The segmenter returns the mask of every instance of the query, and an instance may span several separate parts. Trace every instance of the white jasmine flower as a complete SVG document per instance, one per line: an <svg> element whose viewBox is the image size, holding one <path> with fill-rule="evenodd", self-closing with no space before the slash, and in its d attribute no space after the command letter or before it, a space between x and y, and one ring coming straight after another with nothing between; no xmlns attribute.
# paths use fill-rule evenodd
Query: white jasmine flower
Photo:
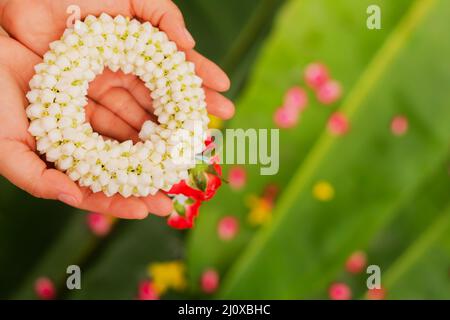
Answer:
<svg viewBox="0 0 450 320"><path fill-rule="evenodd" d="M99 17L89 16L83 21L76 21L73 27L66 30L61 39L50 44L50 51L44 55L43 62L34 67L36 73L30 81L30 91L26 94L30 104L25 112L31 121L29 131L37 140L37 150L46 156L47 160L55 163L56 167L82 186L90 187L93 192L103 192L109 196L119 193L124 197L153 195L159 190L169 190L173 184L188 178L188 170L194 166L192 160L202 149L208 121L205 99L201 78L195 75L195 66L186 60L185 54L177 49L176 44L168 40L167 35L147 22L142 23L119 16L114 18L102 13ZM131 141L106 141L86 122L84 107L87 103L87 94L89 82L102 72L106 65L113 71L121 70L125 73L135 73L150 91L153 99L154 113L158 118L159 124L147 120L142 127L138 137L143 141L134 145Z"/></svg>

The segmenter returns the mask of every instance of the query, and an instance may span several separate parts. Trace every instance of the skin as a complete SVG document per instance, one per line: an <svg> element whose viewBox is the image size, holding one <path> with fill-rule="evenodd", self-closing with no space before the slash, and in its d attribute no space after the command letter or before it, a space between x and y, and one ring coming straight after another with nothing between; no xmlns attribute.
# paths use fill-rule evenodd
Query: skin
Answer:
<svg viewBox="0 0 450 320"><path fill-rule="evenodd" d="M69 5L78 5L81 9L82 19L90 14L97 15L105 12L113 16L120 14L150 22L167 33L170 39L176 42L180 50L186 51L187 59L195 63L197 74L203 78L209 113L224 119L232 117L234 113L234 105L220 93L229 89L230 83L225 73L216 65L194 50L195 41L186 29L181 12L171 0L116 0L112 1L98 0L0 0L0 24L10 37L0 32L0 174L17 186L35 197L58 200L77 208L132 219L143 219L150 213L162 216L169 214L172 210L171 200L161 192L155 195L142 198L133 197L125 198L119 195L107 197L102 193L92 193L89 189L80 187L63 173L50 167L36 153L36 141L27 131L29 123L25 111L28 104L25 96L29 89L28 83L34 73L33 67L40 62L50 43L60 38L65 28L68 15L65 11ZM141 81L134 76L107 70L90 84L88 96L87 117L94 129L104 135L122 141L130 139L137 142L139 129L145 120L152 119L152 102L148 90Z"/></svg>

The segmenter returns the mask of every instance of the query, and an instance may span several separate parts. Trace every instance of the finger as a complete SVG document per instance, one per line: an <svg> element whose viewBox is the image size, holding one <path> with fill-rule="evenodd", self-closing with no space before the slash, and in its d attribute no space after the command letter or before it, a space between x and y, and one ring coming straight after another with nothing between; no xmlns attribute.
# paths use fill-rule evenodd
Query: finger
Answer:
<svg viewBox="0 0 450 320"><path fill-rule="evenodd" d="M108 198L103 192L93 193L89 188L82 188L83 194L83 199L80 208L88 211L92 211L110 215L120 218L129 219L145 219L148 215L148 209L144 202L138 198L134 197L125 198L118 194Z"/></svg>
<svg viewBox="0 0 450 320"><path fill-rule="evenodd" d="M114 16L121 14L125 16L135 16L143 20L150 21L153 25L158 26L167 33L170 39L176 42L179 47L183 49L190 49L194 47L195 43L192 37L186 29L182 16L179 10L173 2L168 0L146 0L108 1L107 5L104 1L80 0L67 0L51 1L31 0L29 1L12 1L6 6L2 21L2 26L9 34L23 43L29 48L41 56L48 50L48 43L58 39L66 27L66 23L68 15L66 11L69 5L78 5L81 9L81 14L83 18L90 14L97 16L104 12ZM32 32L23 32L28 30L30 25L34 26ZM17 14L21 14L21 18L17 19ZM32 5L35 10L29 10Z"/></svg>
<svg viewBox="0 0 450 320"><path fill-rule="evenodd" d="M81 9L81 14L83 19L90 14L97 16L106 11L110 16L115 16L121 14L127 16L131 15L130 5L129 1L108 1L108 5L103 1L81 0L66 0L52 1L30 0L28 1L9 1L6 5L3 13L2 26L10 35L22 43L37 54L41 56L48 50L48 44L60 38L66 27L66 23L69 16L66 9L71 5L78 5ZM32 31L28 26L33 26Z"/></svg>
<svg viewBox="0 0 450 320"><path fill-rule="evenodd" d="M149 89L145 85L143 81L139 79L136 75L130 74L126 74L121 71L113 72L109 69L105 69L103 73L97 76L97 78L91 83L89 88L90 92L99 95L103 95L108 90L113 87L122 87L128 90L136 100L144 109L152 111L152 101Z"/></svg>
<svg viewBox="0 0 450 320"><path fill-rule="evenodd" d="M221 94L211 89L205 88L207 108L208 113L223 119L226 120L232 118L234 114L235 110L234 104L228 99Z"/></svg>
<svg viewBox="0 0 450 320"><path fill-rule="evenodd" d="M90 96L97 102L107 108L130 125L137 130L140 130L144 122L151 119L150 115L142 108L129 91L123 88L113 87L102 94L98 94L95 90L90 91Z"/></svg>
<svg viewBox="0 0 450 320"><path fill-rule="evenodd" d="M89 98L89 103L85 108L87 121L90 122L94 130L108 137L121 141L125 141L130 139L134 142L139 141L138 133L135 129L108 109L101 105L90 99Z"/></svg>
<svg viewBox="0 0 450 320"><path fill-rule="evenodd" d="M82 194L78 186L65 174L55 169L48 169L45 164L30 148L26 143L10 140L2 140L1 145L1 149L5 151L0 159L0 171L2 175L14 184L32 195L39 198L59 200L71 206L78 207L82 200Z"/></svg>
<svg viewBox="0 0 450 320"><path fill-rule="evenodd" d="M34 66L42 60L31 51L17 41L11 38L2 36L0 39L0 59L0 63L9 69L9 70L14 77L14 83L19 84L21 91L25 92L29 90L29 86L28 82L35 73Z"/></svg>
<svg viewBox="0 0 450 320"><path fill-rule="evenodd" d="M150 91L141 80L137 78L134 82L130 83L127 85L127 89L133 96L140 105L141 106L145 109L150 112L153 112L153 105L151 96Z"/></svg>
<svg viewBox="0 0 450 320"><path fill-rule="evenodd" d="M131 0L131 6L133 13L133 15L145 20L158 27L165 32L166 32L169 38L176 43L179 48L185 50L192 49L195 45L195 41L190 33L186 29L182 14L176 5L171 0L155 0L151 1L145 0Z"/></svg>
<svg viewBox="0 0 450 320"><path fill-rule="evenodd" d="M222 69L213 62L203 56L194 50L187 50L186 55L187 59L195 64L195 68L197 75L203 79L203 83L205 86L217 91L222 92L229 90L230 86L230 81L228 77Z"/></svg>
<svg viewBox="0 0 450 320"><path fill-rule="evenodd" d="M166 216L170 214L172 212L173 208L172 201L166 195L161 192L159 192L153 196L150 196L141 198L144 203L146 204L148 211L156 215L161 216Z"/></svg>
<svg viewBox="0 0 450 320"><path fill-rule="evenodd" d="M9 37L8 33L0 26L0 36L4 36Z"/></svg>

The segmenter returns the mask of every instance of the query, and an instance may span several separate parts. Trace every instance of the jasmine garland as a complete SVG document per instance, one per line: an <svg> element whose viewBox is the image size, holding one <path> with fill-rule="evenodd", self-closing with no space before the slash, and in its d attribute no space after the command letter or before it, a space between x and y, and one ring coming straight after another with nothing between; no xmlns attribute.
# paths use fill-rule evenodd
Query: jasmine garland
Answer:
<svg viewBox="0 0 450 320"><path fill-rule="evenodd" d="M88 16L83 22L77 21L73 28L66 29L61 39L50 44L50 51L45 54L43 63L35 66L36 75L30 81L30 90L27 95L30 104L27 109L27 115L31 121L29 131L37 139L37 150L46 156L47 161L54 162L58 169L66 172L71 179L95 192L103 191L108 197L118 193L125 197L153 195L159 190L169 191L175 184L190 177L188 170L195 166L194 156L203 151L208 121L205 98L201 80L194 72L194 64L186 61L184 53L177 50L175 43L169 41L166 35L148 22L142 23L119 16L113 18L103 13L100 17ZM159 124L149 121L144 124L139 135L142 141L133 145L132 141L119 142L105 139L93 130L89 123L85 122L85 109L89 82L102 72L104 67L137 75L151 92L154 108Z"/></svg>

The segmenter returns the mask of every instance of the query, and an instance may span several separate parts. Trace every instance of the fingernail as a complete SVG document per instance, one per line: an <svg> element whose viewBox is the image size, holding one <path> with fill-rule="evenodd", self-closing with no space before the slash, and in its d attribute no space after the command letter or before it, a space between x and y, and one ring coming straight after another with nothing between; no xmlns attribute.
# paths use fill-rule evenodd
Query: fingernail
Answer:
<svg viewBox="0 0 450 320"><path fill-rule="evenodd" d="M195 40L194 39L190 33L186 28L184 28L184 32L187 40L193 44L195 44Z"/></svg>
<svg viewBox="0 0 450 320"><path fill-rule="evenodd" d="M73 196L68 194L61 194L58 196L58 200L68 205L72 206L76 206L78 203L77 199Z"/></svg>

